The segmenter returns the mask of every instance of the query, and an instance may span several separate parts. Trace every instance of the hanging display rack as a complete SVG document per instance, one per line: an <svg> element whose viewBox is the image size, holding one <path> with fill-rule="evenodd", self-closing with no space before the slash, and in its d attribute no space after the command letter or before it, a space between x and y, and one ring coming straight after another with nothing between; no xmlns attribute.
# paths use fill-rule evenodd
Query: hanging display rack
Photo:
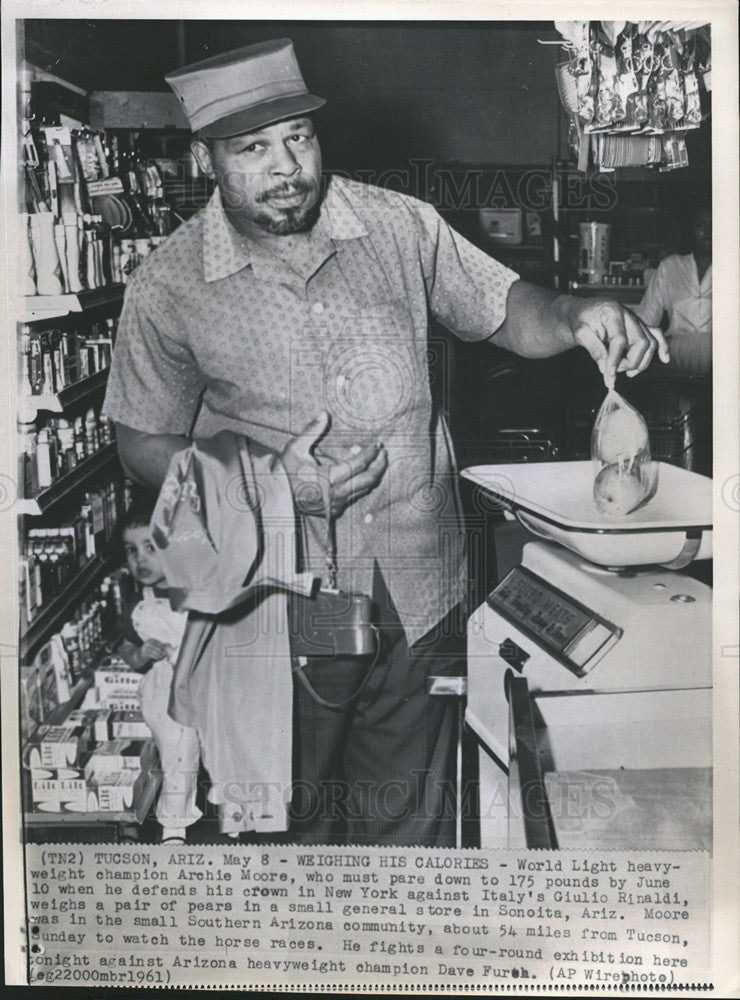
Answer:
<svg viewBox="0 0 740 1000"><path fill-rule="evenodd" d="M711 92L711 37L709 25L702 22L555 21L561 41L542 43L563 45L570 58L556 67L556 82L561 103L569 118L569 143L579 170L586 172L590 165L604 172L621 167L650 167L664 172L689 165L685 138L687 131L699 128L706 115L702 112L701 91Z"/></svg>

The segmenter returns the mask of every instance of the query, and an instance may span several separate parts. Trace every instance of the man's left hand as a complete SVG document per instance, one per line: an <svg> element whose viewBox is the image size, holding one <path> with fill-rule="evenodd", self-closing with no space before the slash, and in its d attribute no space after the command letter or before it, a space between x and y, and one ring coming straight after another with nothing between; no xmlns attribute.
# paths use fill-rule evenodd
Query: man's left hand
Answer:
<svg viewBox="0 0 740 1000"><path fill-rule="evenodd" d="M665 363L669 362L669 348L663 333L657 327L649 327L628 308L615 301L606 299L582 299L573 297L569 300L566 313L575 343L585 348L597 364L602 374L608 377L624 372L631 378L647 368L656 350L661 361Z"/></svg>

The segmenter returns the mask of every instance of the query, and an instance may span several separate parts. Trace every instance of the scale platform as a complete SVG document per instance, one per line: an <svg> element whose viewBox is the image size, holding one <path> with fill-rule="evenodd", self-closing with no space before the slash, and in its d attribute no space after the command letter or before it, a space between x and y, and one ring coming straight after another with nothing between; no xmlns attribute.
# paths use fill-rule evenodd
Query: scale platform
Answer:
<svg viewBox="0 0 740 1000"><path fill-rule="evenodd" d="M694 559L706 559L712 557L712 479L666 463L658 462L658 486L655 494L646 504L630 514L612 519L599 511L593 498L594 464L589 461L503 465L484 465L466 468L460 475L487 491L535 535L557 542L591 562L606 568L655 564L678 570Z"/></svg>
<svg viewBox="0 0 740 1000"><path fill-rule="evenodd" d="M639 845L666 848L707 846L707 830L665 828L664 816L674 814L676 806L654 801L655 775L699 774L705 788L712 763L711 588L679 571L694 559L712 556L712 481L685 470L659 462L659 484L655 496L635 513L614 520L600 513L593 499L594 468L591 461L474 467L461 474L488 492L538 538L524 545L521 564L512 569L472 614L468 624L468 695L465 720L479 743L481 845L518 846L512 834L512 775L519 773L511 742L510 685L525 681L536 741L535 759L542 772L553 817L563 782L572 790L575 781L610 778L614 808L631 796L641 802L630 823L638 825ZM560 845L595 846L624 833L611 813L605 830L596 831L579 812L578 837L566 827L557 831ZM630 787L618 783L629 773Z"/></svg>

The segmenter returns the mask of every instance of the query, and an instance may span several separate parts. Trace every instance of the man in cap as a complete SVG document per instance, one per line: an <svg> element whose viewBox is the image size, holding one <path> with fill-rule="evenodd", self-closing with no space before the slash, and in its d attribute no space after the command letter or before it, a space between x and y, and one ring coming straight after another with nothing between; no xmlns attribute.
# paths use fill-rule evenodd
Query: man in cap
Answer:
<svg viewBox="0 0 740 1000"><path fill-rule="evenodd" d="M247 436L251 446L280 454L305 531L304 567L321 573L325 567L327 506L334 519L340 589L373 594L381 638L381 657L355 698L341 711L325 705L345 701L358 686L365 664L309 660L304 670L324 703L295 685L296 784L290 840L446 846L454 843L454 814L450 794L455 752L454 705L428 694L427 677L464 670L464 608L467 578L454 460L445 421L433 404L427 368L428 313L464 340L490 340L524 356L543 357L582 344L606 373L643 371L657 348L665 361L666 349L633 314L612 302L582 301L530 285L452 231L431 206L412 198L336 177L322 182L321 157L312 114L325 102L307 90L289 40L257 44L186 67L166 77L192 123L197 161L217 185L212 200L137 269L127 289L105 407L117 426L120 455L130 475L159 488L172 458L193 437L208 437L227 427ZM250 692L234 690L228 696L247 699Z"/></svg>

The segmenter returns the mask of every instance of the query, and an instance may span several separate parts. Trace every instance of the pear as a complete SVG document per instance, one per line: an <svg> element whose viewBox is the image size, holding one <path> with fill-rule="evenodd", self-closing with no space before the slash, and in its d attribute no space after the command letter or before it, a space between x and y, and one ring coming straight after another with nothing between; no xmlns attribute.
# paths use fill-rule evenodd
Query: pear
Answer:
<svg viewBox="0 0 740 1000"><path fill-rule="evenodd" d="M649 484L644 481L637 467L632 472L617 464L604 466L596 477L594 485L594 498L599 511L610 516L617 517L630 513L643 502L649 490Z"/></svg>
<svg viewBox="0 0 740 1000"><path fill-rule="evenodd" d="M596 450L598 457L606 465L629 464L642 452L648 449L648 431L645 422L635 410L625 404L607 413L597 430Z"/></svg>

